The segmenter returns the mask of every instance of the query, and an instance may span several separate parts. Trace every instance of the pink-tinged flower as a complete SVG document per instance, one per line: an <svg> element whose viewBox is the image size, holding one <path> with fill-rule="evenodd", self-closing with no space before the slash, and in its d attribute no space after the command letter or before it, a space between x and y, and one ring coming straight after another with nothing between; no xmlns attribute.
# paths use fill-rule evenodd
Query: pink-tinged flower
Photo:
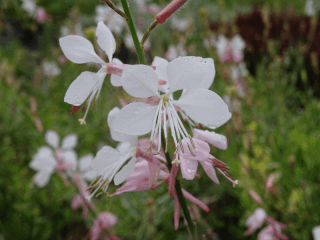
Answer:
<svg viewBox="0 0 320 240"><path fill-rule="evenodd" d="M189 26L190 25L189 23L189 19L186 18L180 19L174 16L171 19L171 24L173 28L173 29L177 30L181 32L186 30Z"/></svg>
<svg viewBox="0 0 320 240"><path fill-rule="evenodd" d="M272 175L271 173L267 180L266 184L265 188L266 186L266 190L267 188L268 190L272 188L273 185L275 180L279 178L279 173L273 173Z"/></svg>
<svg viewBox="0 0 320 240"><path fill-rule="evenodd" d="M158 141L158 147L157 152L159 152L161 147L161 132L163 128L165 138L168 139L168 127L170 127L172 135L176 148L178 148L182 139L188 138L189 136L177 112L180 108L184 114L194 121L205 125L219 127L230 119L231 115L226 104L217 94L202 87L212 84L215 71L212 59L204 59L200 57L182 57L170 62L167 66L166 71L168 86L168 90L165 94L160 95L158 86L159 74L150 67L143 65L125 66L121 80L122 85L126 92L135 97L143 98L156 97L160 99L158 104L154 105L138 102L127 105L121 109L115 121L114 130L130 135L143 135L151 131L150 141L154 142L157 137ZM177 100L172 99L172 93L182 89L188 89L189 91Z"/></svg>
<svg viewBox="0 0 320 240"><path fill-rule="evenodd" d="M110 239L115 240L120 239L120 238L114 235L108 234L106 232L110 231L116 224L118 220L116 216L109 212L103 212L99 214L97 218L94 222L93 226L90 230L90 240L96 240L100 239L101 235L104 236L105 239Z"/></svg>
<svg viewBox="0 0 320 240"><path fill-rule="evenodd" d="M180 56L186 56L187 54L187 53L184 49L183 43L182 45L181 43L176 46L174 45L170 45L168 50L167 51L164 56L165 56L165 58L171 61L171 60L175 59Z"/></svg>
<svg viewBox="0 0 320 240"><path fill-rule="evenodd" d="M266 217L266 222L270 225L271 225L273 229L273 233L274 239L278 240L279 239L287 240L289 239L286 235L282 234L282 229L286 229L286 225L277 221L269 216ZM264 240L263 238L261 239L258 240ZM258 237L259 238L259 234Z"/></svg>
<svg viewBox="0 0 320 240"><path fill-rule="evenodd" d="M95 22L98 23L101 21L105 23L111 31L112 32L118 35L121 34L121 33L123 29L126 25L126 22L124 18L122 17L108 6L99 5L96 7L96 11ZM121 6L117 6L118 9L122 10L122 8Z"/></svg>
<svg viewBox="0 0 320 240"><path fill-rule="evenodd" d="M22 8L26 11L27 11L30 16L33 16L35 12L36 8L36 4L34 0L22 0Z"/></svg>
<svg viewBox="0 0 320 240"><path fill-rule="evenodd" d="M127 192L133 192L150 190L149 180L150 174L147 160L139 157L137 162L135 165L134 170L130 176L126 179L126 183L116 190L117 191L109 196L111 197ZM174 224L176 231L178 228L180 207L177 194L173 184L169 182L174 182L175 176L170 178L170 175L172 175L172 171L174 171L173 175L176 175L176 170L172 169L169 175L167 168L164 166L160 171L158 178L162 180L156 183L156 187L157 186L164 182L169 183L169 193L171 187L171 191L174 198L175 207L174 208ZM205 211L208 212L209 210L208 206L203 203L199 200L183 189L182 188L182 192L184 197L200 207ZM173 168L176 166L173 164ZM179 166L175 168L179 169Z"/></svg>
<svg viewBox="0 0 320 240"><path fill-rule="evenodd" d="M270 225L266 227L259 232L257 240L279 240L281 239L286 240L290 239L288 237L282 234L281 229L282 229L281 226L277 225Z"/></svg>
<svg viewBox="0 0 320 240"><path fill-rule="evenodd" d="M246 222L246 226L248 227L247 231L245 233L246 236L250 235L255 231L262 226L267 216L267 215L264 209L260 208L257 208L251 216L250 215Z"/></svg>
<svg viewBox="0 0 320 240"><path fill-rule="evenodd" d="M234 36L231 40L228 40L225 36L221 35L219 35L216 44L218 54L222 62L228 62L230 61L236 63L240 63L243 59L243 51L245 47L245 43L239 35Z"/></svg>
<svg viewBox="0 0 320 240"><path fill-rule="evenodd" d="M245 80L244 78L248 75L248 71L246 68L245 62L244 64L243 62L237 65L237 66L235 65L231 67L231 78L235 84L237 91L238 96L240 97L244 97L245 91Z"/></svg>
<svg viewBox="0 0 320 240"><path fill-rule="evenodd" d="M148 8L148 12L151 16L152 15L156 14L159 10L159 6L155 4L150 4Z"/></svg>
<svg viewBox="0 0 320 240"><path fill-rule="evenodd" d="M60 46L65 56L71 61L78 64L88 63L93 62L101 65L100 70L96 73L86 71L81 73L71 84L68 89L64 98L64 101L74 106L72 109L73 113L79 109L81 104L83 104L88 97L88 101L83 110L87 108L83 119L79 119L80 124L86 124L85 119L87 115L89 107L94 98L97 100L101 90L105 77L109 72L108 66L111 64L114 73L115 64L122 64L121 60L114 59L112 58L116 48L116 42L109 28L101 21L98 24L96 32L97 40L98 44L107 55L110 63L105 63L95 52L93 46L90 41L80 36L74 35L70 35L59 39ZM111 83L116 86L119 86L121 77L117 74L111 74Z"/></svg>
<svg viewBox="0 0 320 240"><path fill-rule="evenodd" d="M256 192L251 189L249 189L248 192L249 196L258 203L262 204L260 203L262 203L262 199Z"/></svg>
<svg viewBox="0 0 320 240"><path fill-rule="evenodd" d="M61 55L58 59L59 63L62 65L66 65L67 62L67 58L65 56Z"/></svg>
<svg viewBox="0 0 320 240"><path fill-rule="evenodd" d="M37 7L35 11L35 13L34 17L38 23L43 23L51 18L50 17L46 12L45 9L41 7Z"/></svg>

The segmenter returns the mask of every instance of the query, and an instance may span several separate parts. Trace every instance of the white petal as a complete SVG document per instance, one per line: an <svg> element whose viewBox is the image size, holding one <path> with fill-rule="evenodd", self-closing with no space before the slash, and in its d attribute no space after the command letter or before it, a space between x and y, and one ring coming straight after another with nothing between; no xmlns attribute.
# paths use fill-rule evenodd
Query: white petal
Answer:
<svg viewBox="0 0 320 240"><path fill-rule="evenodd" d="M122 108L115 120L113 126L114 130L123 133L130 135L143 135L151 131L153 122L156 112L158 106L150 106L149 104L138 102L134 102L136 103L131 103Z"/></svg>
<svg viewBox="0 0 320 240"><path fill-rule="evenodd" d="M123 71L121 81L123 87L125 91L134 97L143 97L158 96L158 77L156 73L151 67L144 65L135 65L133 66L126 66Z"/></svg>
<svg viewBox="0 0 320 240"><path fill-rule="evenodd" d="M227 148L227 139L224 135L218 134L212 131L205 130L205 131L193 128L195 129L192 130L193 134L193 137L200 140L204 141L210 144L223 150L226 150Z"/></svg>
<svg viewBox="0 0 320 240"><path fill-rule="evenodd" d="M63 159L66 164L70 164L72 170L76 170L77 164L77 156L75 152L76 151L70 150L72 151L68 151L62 152L62 155Z"/></svg>
<svg viewBox="0 0 320 240"><path fill-rule="evenodd" d="M196 160L190 159L187 157L181 157L181 169L182 177L185 179L190 180L194 179L195 175L197 171L198 161Z"/></svg>
<svg viewBox="0 0 320 240"><path fill-rule="evenodd" d="M121 76L115 75L116 74L111 74L110 80L112 85L118 87L122 86L121 81ZM123 64L119 59L115 58L113 58L112 62L119 64Z"/></svg>
<svg viewBox="0 0 320 240"><path fill-rule="evenodd" d="M137 139L138 137L134 135L128 135L114 130L113 124L116 118L120 111L120 109L116 107L110 111L108 115L108 124L110 128L110 131L112 139L116 141L123 142L127 142L131 143L132 146L135 146L137 143Z"/></svg>
<svg viewBox="0 0 320 240"><path fill-rule="evenodd" d="M97 63L102 64L102 65L106 63L95 53L93 46L90 41L83 37L75 35L68 35L70 36L63 37L59 39L59 42L62 50L65 56L71 61L78 64L94 62Z"/></svg>
<svg viewBox="0 0 320 240"><path fill-rule="evenodd" d="M230 119L232 115L229 111L226 103L217 94L212 91L204 89L196 89L192 91L181 97L178 101L174 101L174 104L178 106L193 120L198 123L201 123L208 126L213 126L217 128L222 125Z"/></svg>
<svg viewBox="0 0 320 240"><path fill-rule="evenodd" d="M34 184L35 184L40 188L44 187L48 182L51 176L52 172L43 171L39 171L41 172L38 172L34 175L33 180Z"/></svg>
<svg viewBox="0 0 320 240"><path fill-rule="evenodd" d="M84 172L82 175L82 177L84 180L91 181L97 176L97 173L93 170L89 170L91 171Z"/></svg>
<svg viewBox="0 0 320 240"><path fill-rule="evenodd" d="M45 139L48 144L55 149L57 149L59 146L60 137L59 137L58 133L52 130L48 130L45 135Z"/></svg>
<svg viewBox="0 0 320 240"><path fill-rule="evenodd" d="M119 185L120 184L124 181L125 181L128 176L132 173L134 169L134 165L137 159L136 157L132 157L130 161L124 166L122 168L119 172L115 175L114 180L115 185Z"/></svg>
<svg viewBox="0 0 320 240"><path fill-rule="evenodd" d="M168 63L167 72L170 88L170 92L173 92L177 90L186 89L192 89L196 87L200 84L206 73L207 69L207 63L203 58L199 57L180 57Z"/></svg>
<svg viewBox="0 0 320 240"><path fill-rule="evenodd" d="M71 149L76 148L74 147L78 144L77 143L78 138L76 134L69 134L71 135L67 135L64 139L63 137L62 144L61 148L64 149Z"/></svg>
<svg viewBox="0 0 320 240"><path fill-rule="evenodd" d="M202 80L199 86L197 87L200 88L209 89L212 84L213 83L216 71L215 69L214 60L211 58L207 58L203 59L206 61L207 68L205 74L205 75Z"/></svg>
<svg viewBox="0 0 320 240"><path fill-rule="evenodd" d="M47 146L43 146L39 148L37 152L33 157L32 161L29 163L29 167L35 170L53 169L57 162L53 154L53 152L51 148Z"/></svg>
<svg viewBox="0 0 320 240"><path fill-rule="evenodd" d="M151 65L156 67L156 70L155 70L158 76L158 79L161 80L165 80L167 84L158 86L158 89L163 92L165 93L167 92L169 87L169 83L167 75L167 70L168 62L166 59L159 57L156 56L153 61Z"/></svg>
<svg viewBox="0 0 320 240"><path fill-rule="evenodd" d="M111 147L107 146L105 146L100 150L99 150L96 156L92 161L90 165L93 170L100 175L102 175L104 171L103 171L106 167L111 166L111 165L119 160L120 156L119 152Z"/></svg>
<svg viewBox="0 0 320 240"><path fill-rule="evenodd" d="M106 53L110 62L112 61L112 57L116 49L116 42L114 37L109 28L101 21L99 21L96 31L97 41L99 45Z"/></svg>
<svg viewBox="0 0 320 240"><path fill-rule="evenodd" d="M80 156L79 163L79 169L81 172L87 170L85 169L89 169L91 163L94 157L93 154L90 153L90 154L85 155L81 157Z"/></svg>
<svg viewBox="0 0 320 240"><path fill-rule="evenodd" d="M68 103L75 106L79 106L86 100L89 95L93 90L95 86L99 81L99 76L95 73L94 73L87 71L83 72L72 82L67 91L64 98L64 102Z"/></svg>

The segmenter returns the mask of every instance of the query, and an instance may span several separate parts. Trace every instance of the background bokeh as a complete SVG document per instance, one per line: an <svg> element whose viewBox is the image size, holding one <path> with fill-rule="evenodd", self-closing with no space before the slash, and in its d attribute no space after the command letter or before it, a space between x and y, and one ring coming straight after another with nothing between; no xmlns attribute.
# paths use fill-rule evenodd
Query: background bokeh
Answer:
<svg viewBox="0 0 320 240"><path fill-rule="evenodd" d="M307 240L312 238L312 228L320 224L320 100L319 64L320 58L320 21L318 13L320 4L315 0L311 13L305 10L307 3L303 0L272 0L268 1L252 0L219 0L202 1L190 0L176 15L153 31L145 48L147 61L150 65L155 56L170 58L174 56L185 55L214 58L217 73L211 89L228 101L233 115L232 119L215 131L228 137L228 150L213 149L210 153L230 166L228 174L241 183L234 187L220 175L220 185L216 185L198 168L201 178L192 181L182 180L183 187L208 205L211 211L207 213L201 210L196 219L199 233L206 233L208 239L257 239L257 232L248 238L244 236L246 218L258 207L263 207L270 216L287 225L287 229L282 231L292 239ZM115 56L127 64L137 64L137 59L130 38L128 28L107 11L98 10L97 6L107 6L97 0L36 0L37 10L28 12L22 1L14 0L1 0L0 5L0 214L0 239L87 239L93 219L85 220L81 217L81 210L71 211L70 204L76 192L73 188L66 186L59 176L54 174L46 187L40 189L32 184L33 169L29 168L29 163L39 147L45 145L44 134L49 129L55 130L62 137L75 132L79 138L76 150L79 157L89 153L95 154L102 145L115 147L117 143L112 140L107 122L108 112L115 106L121 107L120 99L131 99L124 91L111 85L108 76L105 81L99 99L89 111L86 125L80 125L78 121L84 115L80 110L73 115L69 114L70 105L63 101L65 93L72 81L83 71L98 71L94 64L75 64L65 59L58 42L59 37L70 34L84 35L93 43L96 50L106 60L104 55L97 45L94 33L97 19L101 18L113 31L117 44ZM138 193L128 193L108 199L104 196L94 200L99 211L109 211L119 218L114 232L123 239L188 239L188 231L181 218L179 230L175 231L173 225L173 199L167 194L167 186L161 185L156 190ZM221 61L215 44L210 39L216 40L221 33L229 39L239 34L245 43L244 60L249 73L242 78L244 93L240 97L231 75L233 63ZM140 1L128 0L137 28L143 34L154 19L156 13L171 1L166 0ZM265 184L271 174L276 175L272 188L266 191ZM262 204L255 202L249 195L250 189L261 196ZM110 186L109 193L115 192L115 186ZM113 1L117 6L120 1Z"/></svg>

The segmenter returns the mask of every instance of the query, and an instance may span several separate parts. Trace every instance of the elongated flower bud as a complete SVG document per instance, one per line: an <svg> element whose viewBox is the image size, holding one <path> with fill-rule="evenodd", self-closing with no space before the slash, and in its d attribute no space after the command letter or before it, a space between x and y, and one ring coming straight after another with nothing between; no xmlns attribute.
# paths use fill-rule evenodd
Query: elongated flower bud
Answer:
<svg viewBox="0 0 320 240"><path fill-rule="evenodd" d="M168 5L159 13L156 16L157 21L160 23L164 23L167 19L168 18L174 13L188 1L186 0L174 0Z"/></svg>

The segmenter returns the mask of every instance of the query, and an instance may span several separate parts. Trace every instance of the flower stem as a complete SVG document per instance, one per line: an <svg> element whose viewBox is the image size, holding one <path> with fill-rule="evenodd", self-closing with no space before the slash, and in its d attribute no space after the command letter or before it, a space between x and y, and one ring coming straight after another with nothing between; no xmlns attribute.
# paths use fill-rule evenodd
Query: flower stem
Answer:
<svg viewBox="0 0 320 240"><path fill-rule="evenodd" d="M140 44L135 28L128 5L127 0L121 0L122 5L125 13L128 19L127 22L128 25L133 39L140 65L141 64L146 64L145 56L144 55L144 51L141 45Z"/></svg>
<svg viewBox="0 0 320 240"><path fill-rule="evenodd" d="M180 206L181 206L190 231L193 239L195 236L195 231L193 223L188 209L187 206L185 198L183 195L181 186L180 181L180 180L175 179L175 188L178 198ZM165 155L169 171L171 171L172 166L171 159L169 152L166 152ZM162 146L165 146L165 137L163 131L162 134L161 138L162 142Z"/></svg>

